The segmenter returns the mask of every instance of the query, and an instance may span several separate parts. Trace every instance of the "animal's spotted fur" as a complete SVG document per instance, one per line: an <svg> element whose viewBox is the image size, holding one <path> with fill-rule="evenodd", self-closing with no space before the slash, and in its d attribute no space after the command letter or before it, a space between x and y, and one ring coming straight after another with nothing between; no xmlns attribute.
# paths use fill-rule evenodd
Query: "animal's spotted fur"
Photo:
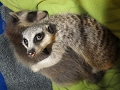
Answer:
<svg viewBox="0 0 120 90"><path fill-rule="evenodd" d="M79 55L84 58L85 61L93 68L93 72L95 73L102 70L107 70L113 66L116 60L117 54L116 54L118 46L119 39L114 35L111 33L109 29L99 23L94 19L88 16L84 15L65 14L64 14L62 15L57 15L51 16L47 22L49 25L49 23L57 25L56 26L56 28L57 32L55 36L55 43L53 44L52 50L55 50L55 54L59 55L61 55L56 52L63 49L61 49L61 48L69 46L70 47ZM42 28L40 27L38 26L38 28ZM55 49L53 47L57 47ZM55 60L57 59L55 58L54 58ZM43 68L42 66L41 68ZM60 43L57 43L58 42ZM64 49L63 50L64 52Z"/></svg>
<svg viewBox="0 0 120 90"><path fill-rule="evenodd" d="M62 85L65 84L74 83L84 79L89 81L92 82L96 82L99 78L100 80L99 74L93 74L91 66L95 64L90 65L84 61L83 55L78 54L74 51L76 50L75 48L67 47L65 50L63 55L60 61L56 64L50 67L42 69L39 71L42 73L53 81L57 83ZM10 14L12 15L10 20L7 24L6 30L6 34L12 47L14 50L16 57L24 63L28 64L29 67L31 67L31 65L35 64L49 56L48 48L46 49L45 47L45 53L43 52L40 53L31 58L28 56L26 52L27 52L26 48L22 45L21 40L22 42L22 37L21 35L24 30L30 26L39 22L39 23L42 22L46 22L48 19L45 14L46 13L41 14L37 14L41 16L37 16L34 10L32 12L32 16L30 13L30 15L27 13L31 12L31 11L21 11L19 12ZM99 29L98 31L102 30L103 26L96 22L93 18L86 16L82 15L66 14L64 15L56 15L50 16L48 24L49 23L51 23L57 25L57 30L61 30L55 35L57 35L61 38L58 38L64 41L65 38L72 39L71 37L76 36L73 32L77 30L75 30L74 29L79 27L80 30L78 30L79 32L81 29L81 34L80 35L82 40L81 43L82 46L85 45L88 49L89 47L85 41L91 40L95 37L87 39L85 30L91 30L91 28L96 31ZM77 41L73 44L75 45L80 42L78 41L80 40L75 40ZM93 49L92 51L94 54L93 50L95 49L97 52L96 48L91 48L90 50ZM65 33L65 35L59 35L59 33ZM114 43L113 45L117 46L117 44L116 42L112 42ZM49 49L51 49L51 47L52 43L49 45ZM80 46L78 47L84 50L84 48L82 47ZM53 39L52 37L52 42L54 42L54 37ZM71 33L68 33L69 31L70 28ZM113 49L113 52L116 51L116 47L114 51ZM68 28L70 24L70 26L72 27ZM105 42L103 38L103 43ZM56 38L55 38L56 41L58 39ZM103 35L104 36L107 34ZM92 33L91 31L90 33ZM64 39L62 39L63 37ZM94 45L92 46L94 47ZM39 21L40 19L40 22ZM92 37L92 34L91 35ZM114 38L114 35L113 36ZM102 46L102 43L101 44Z"/></svg>

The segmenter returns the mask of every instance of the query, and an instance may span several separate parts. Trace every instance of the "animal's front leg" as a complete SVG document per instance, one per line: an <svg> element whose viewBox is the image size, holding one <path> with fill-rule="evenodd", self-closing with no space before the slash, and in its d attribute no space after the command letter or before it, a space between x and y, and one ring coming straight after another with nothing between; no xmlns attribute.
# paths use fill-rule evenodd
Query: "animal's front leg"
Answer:
<svg viewBox="0 0 120 90"><path fill-rule="evenodd" d="M40 61L36 64L32 65L32 67L31 68L33 72L37 72L41 69L52 66L52 65L56 64L59 60L57 59L56 61L53 57L52 59L52 56L49 56L49 57L41 61Z"/></svg>
<svg viewBox="0 0 120 90"><path fill-rule="evenodd" d="M61 59L63 54L64 54L65 50L63 49L64 48L56 44L54 44L52 48L52 51L50 55L51 56L47 56L49 57L45 59L41 61L40 61L36 64L32 65L31 69L32 69L33 72L37 72L41 69L49 67L54 65L58 63Z"/></svg>

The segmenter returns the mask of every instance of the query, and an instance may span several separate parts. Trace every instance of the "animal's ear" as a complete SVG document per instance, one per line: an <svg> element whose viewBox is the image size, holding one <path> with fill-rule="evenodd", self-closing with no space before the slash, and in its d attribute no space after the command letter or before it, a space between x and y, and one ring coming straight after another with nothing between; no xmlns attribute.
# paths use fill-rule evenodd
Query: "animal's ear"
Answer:
<svg viewBox="0 0 120 90"><path fill-rule="evenodd" d="M11 15L14 23L19 21L19 16L14 12L10 12L9 14Z"/></svg>
<svg viewBox="0 0 120 90"><path fill-rule="evenodd" d="M49 24L48 28L48 32L51 32L49 33L54 34L56 31L56 25L54 24Z"/></svg>
<svg viewBox="0 0 120 90"><path fill-rule="evenodd" d="M39 21L47 17L48 19L48 15L49 16L47 11L38 11L37 16L37 21Z"/></svg>

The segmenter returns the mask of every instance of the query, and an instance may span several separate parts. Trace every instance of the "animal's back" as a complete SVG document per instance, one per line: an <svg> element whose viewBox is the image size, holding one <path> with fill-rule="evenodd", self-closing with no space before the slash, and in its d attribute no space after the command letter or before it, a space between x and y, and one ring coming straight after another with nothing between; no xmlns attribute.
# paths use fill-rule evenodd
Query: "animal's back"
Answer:
<svg viewBox="0 0 120 90"><path fill-rule="evenodd" d="M56 42L62 41L60 42L65 43L66 46L71 46L74 51L83 56L86 62L92 66L95 70L92 71L95 72L96 72L100 70L107 70L113 66L117 58L117 54L118 44L120 41L114 34L112 34L110 30L101 24L96 21L96 20L91 17L87 15L82 15L68 14L65 14L61 15L55 15L50 17L49 22L55 24L56 24L57 31L56 38Z"/></svg>

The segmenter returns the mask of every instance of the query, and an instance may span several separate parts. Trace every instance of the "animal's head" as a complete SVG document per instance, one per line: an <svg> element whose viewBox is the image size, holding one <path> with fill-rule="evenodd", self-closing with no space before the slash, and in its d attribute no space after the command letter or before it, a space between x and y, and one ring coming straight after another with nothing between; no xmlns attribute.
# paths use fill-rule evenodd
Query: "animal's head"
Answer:
<svg viewBox="0 0 120 90"><path fill-rule="evenodd" d="M56 30L56 26L53 24L48 24L42 23L44 24L37 24L30 27L25 30L22 34L23 38L22 43L27 50L27 52L28 56L32 57L40 53L45 49L46 49L47 46L54 42L55 34Z"/></svg>
<svg viewBox="0 0 120 90"><path fill-rule="evenodd" d="M23 10L25 11L14 12L10 12L10 16L8 20L6 26L6 31L5 29L6 33L6 36L11 40L9 41L15 44L17 40L18 44L21 43L21 35L23 31L27 28L32 25L43 21L48 19L48 12L46 11L31 11Z"/></svg>
<svg viewBox="0 0 120 90"><path fill-rule="evenodd" d="M25 26L30 26L36 23L43 22L41 21L48 18L48 12L46 11L33 11L23 10L25 11L14 12L10 12L11 17L12 15L11 20L12 18L11 23L12 23L16 25Z"/></svg>

